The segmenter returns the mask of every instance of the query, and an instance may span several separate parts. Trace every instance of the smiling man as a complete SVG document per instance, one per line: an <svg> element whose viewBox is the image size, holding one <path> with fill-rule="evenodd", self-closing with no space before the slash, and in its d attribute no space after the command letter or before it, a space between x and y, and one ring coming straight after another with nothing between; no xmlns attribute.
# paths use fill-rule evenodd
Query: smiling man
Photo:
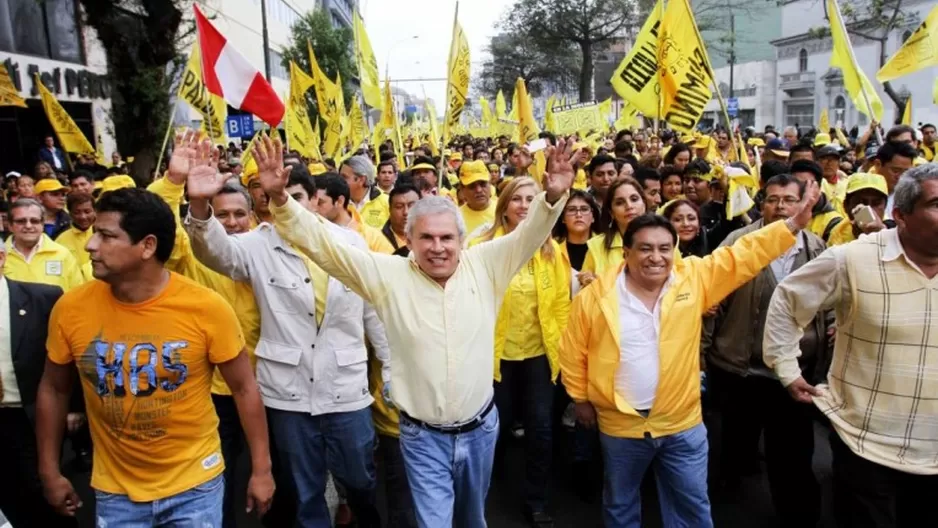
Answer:
<svg viewBox="0 0 938 528"><path fill-rule="evenodd" d="M703 314L793 246L797 235L810 221L811 208L819 193L815 183L787 221L775 223L741 238L731 247L720 248L705 258L685 259L680 266L673 267L674 248L678 238L674 228L666 218L648 213L630 221L623 236L625 262L617 268L611 268L574 298L568 327L561 340L560 361L565 388L575 403L578 423L590 429L598 424L605 468L604 519L606 526L629 527L641 525L641 483L649 465L655 470L664 526L712 526L707 488L708 441L701 414L699 349Z"/></svg>
<svg viewBox="0 0 938 528"><path fill-rule="evenodd" d="M551 153L544 188L531 205L528 218L508 236L464 250L465 226L455 204L442 197L423 198L407 213L406 236L413 255L406 259L366 251L341 242L328 228L325 220L305 210L285 192L290 170L284 167L280 142L265 138L255 148L260 180L271 200L278 233L326 271L373 305L386 325L389 347L394 351L390 379L390 398L400 411L400 445L420 527L485 526L484 505L489 485L498 428L498 413L494 411L492 375L494 371L494 332L498 303L516 273L544 243L561 213L574 177L571 146L562 141Z"/></svg>
<svg viewBox="0 0 938 528"><path fill-rule="evenodd" d="M9 212L12 234L6 241L7 256L4 266L4 275L15 280L55 285L66 291L81 284L83 280L80 268L75 258L68 249L52 240L43 232L44 218L43 208L39 202L30 198L21 198L11 203Z"/></svg>
<svg viewBox="0 0 938 528"><path fill-rule="evenodd" d="M79 266L83 266L89 262L90 258L85 246L93 234L92 227L95 221L94 198L90 193L73 192L68 195L66 201L68 209L71 213L72 226L57 237L56 242L69 250L75 258Z"/></svg>
<svg viewBox="0 0 938 528"><path fill-rule="evenodd" d="M44 210L44 233L54 240L58 235L68 229L70 225L69 215L65 210L67 189L57 179L51 178L39 180L35 185L34 191Z"/></svg>
<svg viewBox="0 0 938 528"><path fill-rule="evenodd" d="M492 199L490 177L484 161L479 160L463 163L459 171L460 193L465 203L459 208L466 226L467 232L471 234L482 225L491 224L494 219L496 202Z"/></svg>

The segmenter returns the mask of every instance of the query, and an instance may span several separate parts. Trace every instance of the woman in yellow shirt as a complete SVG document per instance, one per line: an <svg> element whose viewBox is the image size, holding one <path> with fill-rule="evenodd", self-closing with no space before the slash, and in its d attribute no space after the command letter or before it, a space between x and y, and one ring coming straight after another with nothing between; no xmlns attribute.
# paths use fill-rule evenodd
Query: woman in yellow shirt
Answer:
<svg viewBox="0 0 938 528"><path fill-rule="evenodd" d="M570 304L570 289L566 262L561 258L559 244L548 238L542 248L514 277L504 296L495 327L495 398L501 426L500 440L496 449L496 467L500 466L514 420L515 403L521 403L525 437L526 466L523 495L525 514L533 524L550 523L550 517L546 512L547 484L550 479L550 465L552 457L552 413L555 383L559 371L558 354L559 339L565 327ZM493 226L471 244L482 243L511 233L527 215L528 209L540 189L533 179L520 176L506 185L497 202ZM514 394L524 395L521 402L514 402Z"/></svg>
<svg viewBox="0 0 938 528"><path fill-rule="evenodd" d="M622 235L631 220L645 213L646 207L641 185L632 178L620 178L609 189L601 211L600 226L602 233L590 239L587 244L588 248L583 267L578 277L581 287L585 287L610 267L618 267L624 260L624 251L622 241Z"/></svg>

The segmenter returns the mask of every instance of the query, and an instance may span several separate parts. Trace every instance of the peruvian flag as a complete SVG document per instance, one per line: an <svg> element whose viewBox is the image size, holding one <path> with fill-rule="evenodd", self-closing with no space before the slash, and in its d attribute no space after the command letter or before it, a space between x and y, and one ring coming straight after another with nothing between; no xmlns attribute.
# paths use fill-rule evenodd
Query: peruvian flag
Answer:
<svg viewBox="0 0 938 528"><path fill-rule="evenodd" d="M203 81L208 91L225 99L231 106L254 114L272 127L276 127L282 120L285 110L283 103L261 73L244 58L211 23L202 13L197 5L193 4L196 19L198 39L201 51Z"/></svg>

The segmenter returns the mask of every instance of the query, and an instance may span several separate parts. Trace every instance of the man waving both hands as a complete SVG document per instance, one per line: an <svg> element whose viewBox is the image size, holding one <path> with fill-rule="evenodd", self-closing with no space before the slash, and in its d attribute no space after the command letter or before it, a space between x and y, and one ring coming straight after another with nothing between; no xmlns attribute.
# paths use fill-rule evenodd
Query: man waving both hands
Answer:
<svg viewBox="0 0 938 528"><path fill-rule="evenodd" d="M490 479L498 425L493 399L494 326L500 300L512 278L543 244L563 209L574 175L571 146L563 141L549 151L549 164L542 191L531 204L529 216L515 231L494 241L462 250L466 227L456 206L446 198L429 197L415 203L408 216L405 233L413 255L408 259L373 253L339 242L326 226L327 222L301 207L286 191L291 169L283 166L281 143L265 138L255 145L254 154L261 184L269 198L277 232L329 274L373 304L385 326L392 355L390 397L400 410L401 448L420 526L433 528L452 525L485 526L484 505Z"/></svg>

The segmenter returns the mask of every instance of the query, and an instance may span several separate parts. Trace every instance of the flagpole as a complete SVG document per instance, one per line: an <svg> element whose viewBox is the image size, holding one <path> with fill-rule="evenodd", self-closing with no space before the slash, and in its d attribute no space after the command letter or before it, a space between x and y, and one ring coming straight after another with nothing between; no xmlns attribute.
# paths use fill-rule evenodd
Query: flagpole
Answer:
<svg viewBox="0 0 938 528"><path fill-rule="evenodd" d="M156 172L160 171L161 164L168 142L171 132L173 128L173 124L177 108L178 103L174 100L173 109L169 117L169 120L161 147L158 157L156 168Z"/></svg>
<svg viewBox="0 0 938 528"><path fill-rule="evenodd" d="M451 73L451 62L453 58L453 46L456 44L455 41L456 28L458 23L458 15L459 1L457 0L455 5L454 20L451 40L451 44L447 64L447 79L446 98L445 103L443 129L440 140L440 174L438 180L438 187L442 183L443 173L445 169L445 165L443 153L445 149L445 145L447 133L450 132L449 128L450 114L449 105L451 93L451 79L449 78Z"/></svg>
<svg viewBox="0 0 938 528"><path fill-rule="evenodd" d="M853 68L857 75L857 81L872 123L876 122L873 109L868 95L861 77L859 68L852 45L849 40L849 35L847 31L839 5L837 0L830 0L837 11L837 19L843 35L846 41L846 46L850 55ZM877 140L880 145L884 144L883 138L878 125L873 127ZM827 15L830 19L830 14Z"/></svg>

